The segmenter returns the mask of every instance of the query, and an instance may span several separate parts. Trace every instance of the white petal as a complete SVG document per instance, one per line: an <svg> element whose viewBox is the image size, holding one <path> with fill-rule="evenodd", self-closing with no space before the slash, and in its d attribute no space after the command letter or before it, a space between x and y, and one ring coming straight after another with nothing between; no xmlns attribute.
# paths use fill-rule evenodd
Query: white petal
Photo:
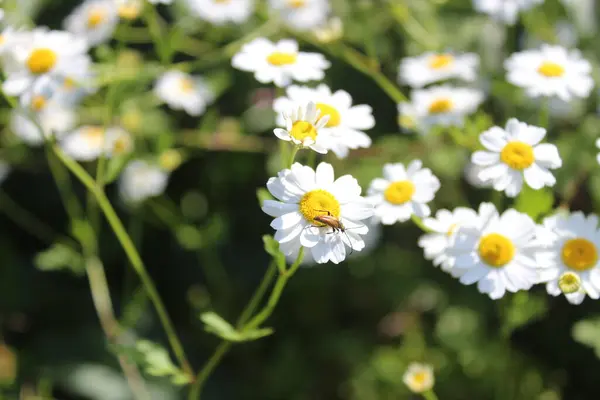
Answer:
<svg viewBox="0 0 600 400"><path fill-rule="evenodd" d="M281 215L273 220L270 225L273 229L277 230L284 229L288 229L301 222L303 218L302 214L296 211L297 212L293 212Z"/></svg>
<svg viewBox="0 0 600 400"><path fill-rule="evenodd" d="M273 200L265 200L262 207L262 211L269 215L273 217L279 217L282 215L289 213L298 209L298 204L285 203Z"/></svg>

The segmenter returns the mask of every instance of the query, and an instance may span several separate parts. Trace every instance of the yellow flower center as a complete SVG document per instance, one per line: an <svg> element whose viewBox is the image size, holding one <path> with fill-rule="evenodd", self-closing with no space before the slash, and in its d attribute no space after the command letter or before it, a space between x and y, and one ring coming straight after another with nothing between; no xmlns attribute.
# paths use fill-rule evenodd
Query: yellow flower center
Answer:
<svg viewBox="0 0 600 400"><path fill-rule="evenodd" d="M281 66L295 64L297 59L297 54L292 53L274 52L267 57L268 63L275 66Z"/></svg>
<svg viewBox="0 0 600 400"><path fill-rule="evenodd" d="M120 5L118 9L118 13L119 17L125 19L129 20L133 20L137 18L139 16L141 9L140 5L133 2L129 3L131 4L126 4Z"/></svg>
<svg viewBox="0 0 600 400"><path fill-rule="evenodd" d="M300 201L299 206L300 211L306 220L313 225L324 226L326 225L313 220L318 216L331 214L331 216L339 219L341 210L339 201L330 193L324 190L318 189L306 193Z"/></svg>
<svg viewBox="0 0 600 400"><path fill-rule="evenodd" d="M552 78L557 77L561 77L565 72L565 68L560 65L556 63L545 61L539 66L537 70L539 74L543 75L546 77Z"/></svg>
<svg viewBox="0 0 600 400"><path fill-rule="evenodd" d="M76 88L77 87L77 83L74 79L67 77L63 80L63 87L65 90L70 91Z"/></svg>
<svg viewBox="0 0 600 400"><path fill-rule="evenodd" d="M397 181L390 184L384 192L384 196L387 201L392 204L398 205L403 204L410 201L415 191L415 186L411 181L405 180L403 181Z"/></svg>
<svg viewBox="0 0 600 400"><path fill-rule="evenodd" d="M84 132L84 136L87 142L90 147L101 147L104 142L104 129L101 127L87 127Z"/></svg>
<svg viewBox="0 0 600 400"><path fill-rule="evenodd" d="M452 55L448 54L438 54L440 55L435 55L429 59L429 67L433 69L441 69L446 67L450 65L454 62L454 59Z"/></svg>
<svg viewBox="0 0 600 400"><path fill-rule="evenodd" d="M99 25L105 20L106 16L106 11L103 9L99 8L95 8L91 10L90 11L88 15L87 24L88 28L92 29L97 27Z"/></svg>
<svg viewBox="0 0 600 400"><path fill-rule="evenodd" d="M4 43L5 41L4 36L2 35L0 35L0 45Z"/></svg>
<svg viewBox="0 0 600 400"><path fill-rule="evenodd" d="M181 91L188 94L194 91L195 86L195 82L192 79L188 78L182 78L179 83L179 84Z"/></svg>
<svg viewBox="0 0 600 400"><path fill-rule="evenodd" d="M562 248L561 257L564 264L570 268L577 271L584 271L594 267L598 261L598 253L595 245L589 240L582 238L575 238L567 241Z"/></svg>
<svg viewBox="0 0 600 400"><path fill-rule="evenodd" d="M330 116L329 120L325 126L328 127L335 127L341 124L341 116L337 109L329 105L322 103L317 103L316 105L317 109L321 112L320 116L323 117L326 115Z"/></svg>
<svg viewBox="0 0 600 400"><path fill-rule="evenodd" d="M129 151L130 145L130 141L128 137L123 136L115 140L113 144L113 153L117 155L120 155L125 153Z"/></svg>
<svg viewBox="0 0 600 400"><path fill-rule="evenodd" d="M228 3L231 1L229 0L214 0L214 2L218 4L223 4Z"/></svg>
<svg viewBox="0 0 600 400"><path fill-rule="evenodd" d="M453 108L453 103L451 99L445 98L441 98L433 101L429 106L429 113L432 114L438 114L450 112Z"/></svg>
<svg viewBox="0 0 600 400"><path fill-rule="evenodd" d="M496 233L492 233L485 236L480 239L478 250L480 256L483 261L490 266L495 267L502 267L508 263L513 259L515 252L515 248L511 240L502 235Z"/></svg>
<svg viewBox="0 0 600 400"><path fill-rule="evenodd" d="M35 49L30 55L26 63L31 73L36 74L43 74L49 72L55 65L57 61L57 54L53 50L46 48Z"/></svg>
<svg viewBox="0 0 600 400"><path fill-rule="evenodd" d="M453 223L449 228L446 234L448 237L452 236L452 235L456 230L458 228L458 224L457 223Z"/></svg>
<svg viewBox="0 0 600 400"><path fill-rule="evenodd" d="M400 115L398 118L398 123L400 127L407 129L411 129L415 127L416 125L414 118L408 115Z"/></svg>
<svg viewBox="0 0 600 400"><path fill-rule="evenodd" d="M317 135L317 131L315 127L311 123L304 121L297 121L293 123L292 128L290 134L293 138L303 143L306 138L310 138L314 141L316 141Z"/></svg>
<svg viewBox="0 0 600 400"><path fill-rule="evenodd" d="M427 373L423 371L422 372L418 372L413 375L413 382L418 385L420 385L424 384L427 378Z"/></svg>
<svg viewBox="0 0 600 400"><path fill-rule="evenodd" d="M295 9L303 7L306 3L306 0L288 0L288 6L291 8L295 8Z"/></svg>
<svg viewBox="0 0 600 400"><path fill-rule="evenodd" d="M501 160L510 167L517 170L522 170L527 168L532 165L535 160L534 153L532 146L522 142L515 141L513 142L509 142L502 150L500 154Z"/></svg>
<svg viewBox="0 0 600 400"><path fill-rule="evenodd" d="M45 107L47 102L45 97L41 95L37 95L32 98L31 103L31 108L35 111L40 111Z"/></svg>
<svg viewBox="0 0 600 400"><path fill-rule="evenodd" d="M561 291L565 294L570 294L579 291L581 285L581 281L578 275L572 272L565 272L560 276L558 281L558 285Z"/></svg>

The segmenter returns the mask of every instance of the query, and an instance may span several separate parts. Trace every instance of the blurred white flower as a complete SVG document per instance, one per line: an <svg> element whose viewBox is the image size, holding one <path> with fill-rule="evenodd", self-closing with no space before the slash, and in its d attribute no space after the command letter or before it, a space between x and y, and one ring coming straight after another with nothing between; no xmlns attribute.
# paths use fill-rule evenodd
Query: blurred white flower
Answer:
<svg viewBox="0 0 600 400"><path fill-rule="evenodd" d="M153 92L170 107L176 110L183 110L193 116L198 116L204 113L207 105L214 100L214 94L202 77L198 76L193 76L177 70L169 70L158 79Z"/></svg>
<svg viewBox="0 0 600 400"><path fill-rule="evenodd" d="M466 223L457 228L453 243L448 247L448 252L454 259L454 265L449 272L463 284L468 285L477 283L478 290L482 293L488 294L491 299L498 299L504 296L506 291L513 292L530 289L539 279L539 273L536 260L536 252L539 248L535 240L536 224L530 217L513 209L509 209L500 215L492 203L482 203L479 208L478 217L471 223Z"/></svg>
<svg viewBox="0 0 600 400"><path fill-rule="evenodd" d="M473 5L476 11L490 15L494 19L507 24L512 25L516 22L519 12L528 10L539 4L543 3L545 0L473 0Z"/></svg>
<svg viewBox="0 0 600 400"><path fill-rule="evenodd" d="M581 53L577 50L568 50L560 46L543 45L539 50L528 50L513 54L505 61L504 65L507 71L507 81L526 90L527 94L532 97L545 96L555 96L567 102L574 97L588 97L594 85L591 75L592 69L591 63L581 57Z"/></svg>
<svg viewBox="0 0 600 400"><path fill-rule="evenodd" d="M482 133L479 138L481 143L488 151L478 151L473 154L471 160L475 164L484 167L479 173L479 178L485 181L492 181L494 190L503 191L510 197L514 197L521 192L523 181L533 189L538 190L546 186L553 186L556 181L553 175L549 170L561 167L562 161L555 145L545 143L540 144L546 134L545 128L529 125L512 118L507 121L505 129L495 126Z"/></svg>
<svg viewBox="0 0 600 400"><path fill-rule="evenodd" d="M72 12L65 20L63 25L65 30L80 38L84 38L90 46L95 46L110 40L119 21L118 8L115 0L86 0L72 11Z"/></svg>
<svg viewBox="0 0 600 400"><path fill-rule="evenodd" d="M458 88L448 85L441 85L424 89L414 90L411 95L412 103L419 121L417 129L421 130L426 133L434 126L463 126L465 116L469 115L475 112L484 99L484 95L482 91L476 89L464 88Z"/></svg>
<svg viewBox="0 0 600 400"><path fill-rule="evenodd" d="M114 155L119 155L128 153L133 150L133 140L130 134L119 127L111 127L105 130L102 126L92 126L88 125L79 128L64 137L60 143L64 152L76 160L81 161L91 161L97 159L103 152L108 159Z"/></svg>
<svg viewBox="0 0 600 400"><path fill-rule="evenodd" d="M313 30L314 35L319 42L327 44L343 38L343 24L342 20L338 17L333 17L321 25L317 27Z"/></svg>
<svg viewBox="0 0 600 400"><path fill-rule="evenodd" d="M269 0L269 4L272 10L276 12L284 21L288 25L299 30L306 30L320 26L326 22L330 9L329 0Z"/></svg>
<svg viewBox="0 0 600 400"><path fill-rule="evenodd" d="M330 64L322 54L298 52L298 42L288 39L284 39L274 44L265 38L258 38L244 45L240 51L232 59L232 65L240 70L253 72L256 79L263 84L272 82L277 86L281 87L288 86L293 81L304 82L323 79L325 75L324 70L329 68Z"/></svg>
<svg viewBox="0 0 600 400"><path fill-rule="evenodd" d="M305 105L291 105L286 112L282 112L282 118L285 129L275 128L273 133L280 139L286 141L290 141L296 145L309 148L321 154L326 154L330 146L329 144L330 138L328 133L322 131L329 120L329 115L321 116L321 112L313 101Z"/></svg>
<svg viewBox="0 0 600 400"><path fill-rule="evenodd" d="M369 200L375 205L375 216L380 219L382 224L388 225L409 220L413 214L420 218L428 217L431 212L429 207L426 203L432 201L440 186L440 182L437 177L433 175L430 169L422 167L421 160L414 160L405 168L402 163L390 164L385 164L383 168L383 178L377 178L372 181L368 190Z"/></svg>
<svg viewBox="0 0 600 400"><path fill-rule="evenodd" d="M45 139L53 136L59 139L76 124L77 116L73 109L55 102L51 102L46 105L43 105L38 112L33 113L28 110L12 109L11 114L10 125L11 131L25 143L32 146L38 146L44 143ZM35 99L34 107L41 103L41 99Z"/></svg>
<svg viewBox="0 0 600 400"><path fill-rule="evenodd" d="M280 126L286 125L283 113L300 105L304 105L310 102L315 102L321 118L327 115L329 119L325 125L319 129L319 132L327 134L329 138L328 140L329 150L333 151L339 158L346 158L350 149L367 148L371 146L371 138L363 131L374 127L375 121L372 115L372 108L367 105L352 105L352 98L346 91L340 90L333 93L327 85L321 84L315 88L294 85L287 87L286 96L275 99L273 107L278 114L276 123Z"/></svg>
<svg viewBox="0 0 600 400"><path fill-rule="evenodd" d="M276 230L274 237L279 243L282 254L289 255L298 252L301 246L306 248L317 263L325 263L329 261L338 264L347 257L346 245L354 251L361 251L365 246L362 236L367 234L369 228L361 222L373 216L373 207L366 199L360 196L361 189L356 179L349 175L345 175L335 180L332 166L327 163L320 163L315 170L295 162L291 168L280 171L277 177L270 178L267 183L268 190L278 200L265 200L262 209L265 213L275 218L270 225ZM327 217L340 223L344 231L335 231L332 227L317 220L318 217Z"/></svg>
<svg viewBox="0 0 600 400"><path fill-rule="evenodd" d="M600 138L598 139L597 139L595 143L597 148L599 148L600 150ZM598 153L596 159L597 157L597 161L600 165L600 153Z"/></svg>
<svg viewBox="0 0 600 400"><path fill-rule="evenodd" d="M427 52L417 57L409 57L402 59L399 68L399 74L398 78L400 82L415 88L420 88L431 83L442 81L453 78L469 81L474 81L477 76L477 71L479 64L479 56L474 53L459 54Z"/></svg>
<svg viewBox="0 0 600 400"><path fill-rule="evenodd" d="M413 393L421 393L426 392L432 389L434 385L434 372L432 366L430 365L412 362L408 367L403 376L403 382Z"/></svg>
<svg viewBox="0 0 600 400"><path fill-rule="evenodd" d="M173 0L148 0L149 3L154 4L171 4Z"/></svg>
<svg viewBox="0 0 600 400"><path fill-rule="evenodd" d="M544 246L537 254L537 262L542 269L539 283L546 283L547 292L554 297L564 293L567 300L573 304L580 304L587 295L594 300L600 298L600 231L598 227L598 218L594 215L585 216L580 212L576 212L570 215L556 215L545 219L538 232L538 237Z"/></svg>
<svg viewBox="0 0 600 400"><path fill-rule="evenodd" d="M230 22L238 24L245 22L254 10L254 0L238 0L234 1L214 0L184 0L192 13L204 20L216 25L221 25Z"/></svg>
<svg viewBox="0 0 600 400"><path fill-rule="evenodd" d="M163 193L167 186L169 178L169 173L165 171L156 165L143 160L133 160L126 165L119 179L119 192L121 197L125 202L135 204L143 201L148 198L157 196Z"/></svg>
<svg viewBox="0 0 600 400"><path fill-rule="evenodd" d="M129 20L133 20L139 17L141 13L143 6L143 0L115 0L116 2L119 17L123 19Z"/></svg>
<svg viewBox="0 0 600 400"><path fill-rule="evenodd" d="M466 164L464 168L463 174L466 181L471 185L477 188L491 188L494 184L490 181L485 181L479 178L479 174L485 167L480 166L473 163L469 160Z"/></svg>
<svg viewBox="0 0 600 400"><path fill-rule="evenodd" d="M416 110L414 106L411 102L405 102L397 104L398 118L398 124L401 129L406 133L416 131L420 133L426 133L423 129L419 129L420 124L419 117Z"/></svg>

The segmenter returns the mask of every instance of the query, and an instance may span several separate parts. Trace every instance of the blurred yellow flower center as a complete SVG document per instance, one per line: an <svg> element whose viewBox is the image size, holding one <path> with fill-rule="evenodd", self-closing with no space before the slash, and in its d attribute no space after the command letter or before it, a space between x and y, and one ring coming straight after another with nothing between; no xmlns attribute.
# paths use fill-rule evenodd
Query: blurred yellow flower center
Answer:
<svg viewBox="0 0 600 400"><path fill-rule="evenodd" d="M532 146L522 142L514 141L516 142L509 142L502 150L500 156L501 160L510 167L517 170L522 170L527 168L532 165L535 159Z"/></svg>
<svg viewBox="0 0 600 400"><path fill-rule="evenodd" d="M87 142L90 147L101 147L104 142L104 129L101 127L86 127L83 134Z"/></svg>
<svg viewBox="0 0 600 400"><path fill-rule="evenodd" d="M129 150L130 146L130 141L128 137L124 136L122 136L115 140L113 144L113 153L117 155L120 155L125 153Z"/></svg>
<svg viewBox="0 0 600 400"><path fill-rule="evenodd" d="M0 35L0 44L3 44L5 40L3 35Z"/></svg>
<svg viewBox="0 0 600 400"><path fill-rule="evenodd" d="M331 216L339 219L341 210L339 201L330 193L324 190L318 189L306 193L301 199L299 204L300 212L309 223L320 226L326 226L324 224L314 221L315 217L323 215L328 216L327 211Z"/></svg>
<svg viewBox="0 0 600 400"><path fill-rule="evenodd" d="M558 284L559 287L564 294L568 294L577 292L580 288L581 281L578 275L572 272L565 272L559 277Z"/></svg>
<svg viewBox="0 0 600 400"><path fill-rule="evenodd" d="M455 232L458 227L458 225L459 224L455 223L451 225L450 226L446 234L449 237Z"/></svg>
<svg viewBox="0 0 600 400"><path fill-rule="evenodd" d="M288 6L292 8L299 8L303 7L306 3L306 0L288 0Z"/></svg>
<svg viewBox="0 0 600 400"><path fill-rule="evenodd" d="M311 140L316 141L317 135L317 131L315 127L311 123L304 121L297 121L293 123L292 128L290 134L293 138L303 143L305 139L308 138L313 139Z"/></svg>
<svg viewBox="0 0 600 400"><path fill-rule="evenodd" d="M133 20L137 18L139 16L141 9L140 5L133 2L130 2L132 3L120 5L118 9L118 14L121 18L129 20Z"/></svg>
<svg viewBox="0 0 600 400"><path fill-rule="evenodd" d="M168 171L172 171L181 165L182 159L181 153L178 151L173 149L169 149L162 153L159 158L159 163L162 168Z"/></svg>
<svg viewBox="0 0 600 400"><path fill-rule="evenodd" d="M87 22L88 28L95 28L99 25L105 20L106 16L106 11L103 9L97 8L95 8L89 11Z"/></svg>
<svg viewBox="0 0 600 400"><path fill-rule="evenodd" d="M560 77L565 74L565 69L561 65L551 62L546 61L541 64L538 68L538 73L547 77L553 78L554 77Z"/></svg>
<svg viewBox="0 0 600 400"><path fill-rule="evenodd" d="M482 237L479 243L478 251L481 258L487 265L494 267L502 267L508 263L513 259L515 252L515 248L511 240L500 234L493 233Z"/></svg>
<svg viewBox="0 0 600 400"><path fill-rule="evenodd" d="M214 0L215 3L222 4L228 3L232 0Z"/></svg>
<svg viewBox="0 0 600 400"><path fill-rule="evenodd" d="M31 73L36 74L43 74L49 72L55 65L57 61L57 54L53 50L46 48L40 48L34 50L29 56L26 63Z"/></svg>
<svg viewBox="0 0 600 400"><path fill-rule="evenodd" d="M31 108L35 111L40 111L45 107L47 102L45 97L41 95L37 95L32 98L31 103Z"/></svg>
<svg viewBox="0 0 600 400"><path fill-rule="evenodd" d="M445 98L441 98L433 101L429 106L429 113L433 114L437 114L446 113L452 110L453 108L453 103L451 99Z"/></svg>
<svg viewBox="0 0 600 400"><path fill-rule="evenodd" d="M182 78L179 83L181 91L188 94L194 91L195 85L194 81L192 79L188 78Z"/></svg>
<svg viewBox="0 0 600 400"><path fill-rule="evenodd" d="M329 105L322 103L317 103L316 105L317 109L321 112L320 116L323 117L326 115L329 115L329 120L325 126L328 127L335 127L341 124L341 118L340 114L337 109Z"/></svg>
<svg viewBox="0 0 600 400"><path fill-rule="evenodd" d="M390 184L385 191L384 194L385 199L390 203L397 205L403 204L410 201L415 191L415 186L411 181L405 180L403 181L397 181Z"/></svg>
<svg viewBox="0 0 600 400"><path fill-rule="evenodd" d="M69 91L74 90L72 89L76 88L77 84L74 79L67 77L63 80L63 88Z"/></svg>
<svg viewBox="0 0 600 400"><path fill-rule="evenodd" d="M594 267L598 261L598 253L595 245L589 240L582 238L575 238L567 241L563 246L561 253L561 258L565 265L574 270L579 271L584 271Z"/></svg>
<svg viewBox="0 0 600 400"><path fill-rule="evenodd" d="M441 69L450 65L454 62L454 59L452 55L448 54L440 54L434 56L430 58L429 63L429 67L433 69Z"/></svg>
<svg viewBox="0 0 600 400"><path fill-rule="evenodd" d="M422 372L418 372L413 375L413 383L417 385L421 385L424 384L427 379L427 375L429 375L424 371L420 371Z"/></svg>
<svg viewBox="0 0 600 400"><path fill-rule="evenodd" d="M297 54L292 53L274 52L267 57L268 63L275 66L279 66L290 65L296 63L297 58Z"/></svg>
<svg viewBox="0 0 600 400"><path fill-rule="evenodd" d="M400 115L398 118L398 122L399 126L403 128L410 129L414 128L416 124L415 123L415 119L408 115Z"/></svg>

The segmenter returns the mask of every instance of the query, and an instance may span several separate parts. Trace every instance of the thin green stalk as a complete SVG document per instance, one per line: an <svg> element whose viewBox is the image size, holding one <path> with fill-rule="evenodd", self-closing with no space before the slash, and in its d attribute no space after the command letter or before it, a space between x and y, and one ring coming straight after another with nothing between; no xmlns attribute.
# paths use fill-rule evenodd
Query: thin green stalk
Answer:
<svg viewBox="0 0 600 400"><path fill-rule="evenodd" d="M162 65L166 65L169 64L169 60L168 50L165 45L164 38L165 38L159 15L152 4L146 2L142 15L148 27L157 54Z"/></svg>
<svg viewBox="0 0 600 400"><path fill-rule="evenodd" d="M435 394L433 390L430 390L423 393L423 397L427 400L438 400L438 398L436 394Z"/></svg>
<svg viewBox="0 0 600 400"><path fill-rule="evenodd" d="M411 220L423 231L426 233L429 232L431 232L431 230L425 226L421 218L418 217L414 214L411 215Z"/></svg>
<svg viewBox="0 0 600 400"><path fill-rule="evenodd" d="M294 145L290 153L289 161L287 165L287 168L291 168L292 164L293 165L295 158L296 155L300 147L296 145Z"/></svg>
<svg viewBox="0 0 600 400"><path fill-rule="evenodd" d="M55 181L62 201L66 211L72 220L73 219L81 218L83 214L83 210L76 197L72 189L71 180L69 175L54 153L52 153L46 146L46 153L50 171Z"/></svg>
<svg viewBox="0 0 600 400"><path fill-rule="evenodd" d="M51 148L58 158L80 181L88 190L92 192L127 256L134 269L138 274L155 308L173 351L182 369L191 376L193 376L193 372L187 359L181 343L178 338L172 323L164 305L152 280L146 269L144 264L131 239L103 190L96 186L94 179L76 162L64 154L58 145L52 143Z"/></svg>
<svg viewBox="0 0 600 400"><path fill-rule="evenodd" d="M237 321L236 326L238 329L241 328L252 315L262 300L267 290L273 281L277 273L277 269L276 262L272 261L269 265L265 274L262 279L260 284L251 298L251 299Z"/></svg>
<svg viewBox="0 0 600 400"><path fill-rule="evenodd" d="M232 342L226 341L222 341L216 349L215 351L203 368L196 377L195 381L191 387L188 399L191 400L199 400L201 396L203 385L212 372L220 362L222 358L228 351L232 347Z"/></svg>

